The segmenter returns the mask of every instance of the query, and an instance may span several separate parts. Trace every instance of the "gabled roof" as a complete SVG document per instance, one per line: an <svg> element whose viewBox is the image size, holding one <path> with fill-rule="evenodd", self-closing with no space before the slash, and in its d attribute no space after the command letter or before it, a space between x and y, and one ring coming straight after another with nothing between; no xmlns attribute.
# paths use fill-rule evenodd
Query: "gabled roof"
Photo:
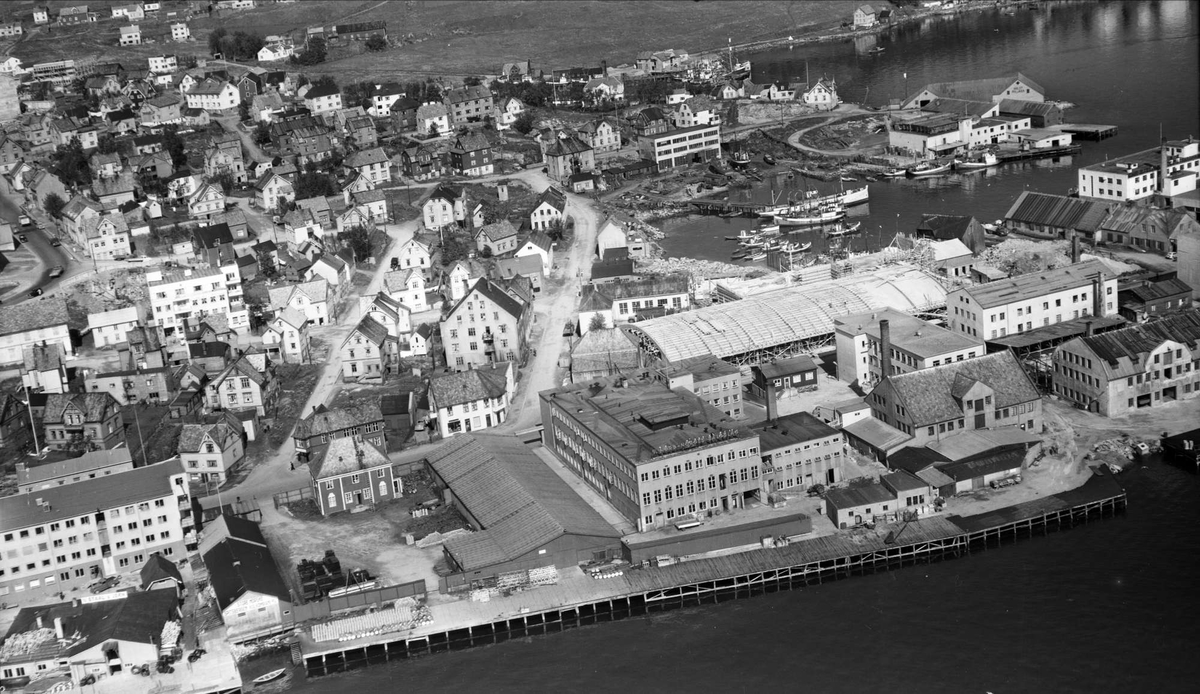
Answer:
<svg viewBox="0 0 1200 694"><path fill-rule="evenodd" d="M288 306L281 311L277 312L276 319L282 321L286 324L299 330L303 328L308 322L308 320L304 313L298 309Z"/></svg>
<svg viewBox="0 0 1200 694"><path fill-rule="evenodd" d="M499 362L462 372L455 373L434 378L430 384L430 400L436 408L449 408L486 399L499 399L506 393L507 387L506 375L512 367L511 362Z"/></svg>
<svg viewBox="0 0 1200 694"><path fill-rule="evenodd" d="M382 147L376 147L371 149L357 151L345 158L344 165L350 168L355 168L382 163L386 164L389 160L385 152Z"/></svg>
<svg viewBox="0 0 1200 694"><path fill-rule="evenodd" d="M177 566L158 552L153 552L138 573L141 580L141 586L144 591L152 584L161 580L171 580L181 587L183 583L183 578Z"/></svg>
<svg viewBox="0 0 1200 694"><path fill-rule="evenodd" d="M384 451L371 441L348 436L334 439L319 453L317 458L309 464L312 479L317 480L334 476L368 470L382 466L390 466L390 460ZM379 414L378 420L382 420L382 414ZM374 405L377 412L379 405Z"/></svg>
<svg viewBox="0 0 1200 694"><path fill-rule="evenodd" d="M303 98L306 100L330 96L341 93L336 84L321 84L312 86L305 94Z"/></svg>
<svg viewBox="0 0 1200 694"><path fill-rule="evenodd" d="M566 194L554 186L548 186L539 196L534 206L535 210L543 204L548 204L561 213L564 211L567 204Z"/></svg>
<svg viewBox="0 0 1200 694"><path fill-rule="evenodd" d="M913 426L925 426L966 416L963 403L953 395L956 384L962 384L964 379L971 379L987 386L994 392L994 408L1005 408L1036 400L1041 396L1011 351L1006 350L972 359L906 373L887 375L878 388L890 387L895 394L898 403L907 408Z"/></svg>
<svg viewBox="0 0 1200 694"><path fill-rule="evenodd" d="M254 593L274 597L286 602L291 602L290 593L278 572L273 557L267 548L232 538L227 538L208 551L202 558L209 575L209 582L221 611L226 608L246 593Z"/></svg>
<svg viewBox="0 0 1200 694"><path fill-rule="evenodd" d="M381 347L389 339L390 335L387 328L370 316L365 316L360 321L352 332L348 334L343 344L347 344L356 334L362 337L378 347Z"/></svg>
<svg viewBox="0 0 1200 694"><path fill-rule="evenodd" d="M1100 359L1099 365L1110 380L1145 371L1142 363L1150 352L1168 340L1185 344L1192 350L1200 348L1200 309L1191 309L1162 317L1155 321L1077 339ZM1076 345L1072 340L1059 349L1067 350Z"/></svg>
<svg viewBox="0 0 1200 694"><path fill-rule="evenodd" d="M88 393L55 393L48 396L45 408L43 422L49 424L58 424L63 422L63 413L69 406L73 406L83 413L85 423L91 423L100 422L119 406L117 402L108 392L92 392Z"/></svg>
<svg viewBox="0 0 1200 694"><path fill-rule="evenodd" d="M400 292L408 289L408 280L414 276L423 277L419 268L408 268L387 272L384 276L384 288L389 292Z"/></svg>
<svg viewBox="0 0 1200 694"><path fill-rule="evenodd" d="M552 253L555 243L550 238L548 234L544 231L539 231L530 235L522 246L530 244L548 253Z"/></svg>
<svg viewBox="0 0 1200 694"><path fill-rule="evenodd" d="M218 248L222 245L234 243L232 233L228 225L224 223L210 225L206 227L198 227L193 230L193 239L199 250L205 250Z"/></svg>
<svg viewBox="0 0 1200 694"><path fill-rule="evenodd" d="M232 377L248 377L252 382L261 387L267 380L265 375L257 370L251 362L247 359L244 353L243 355L230 364L210 382L209 386L216 387L227 378Z"/></svg>
<svg viewBox="0 0 1200 694"><path fill-rule="evenodd" d="M520 557L564 535L575 535L615 540L620 535L554 472L517 439L505 436L459 434L427 456L429 464L452 489L457 499L482 526L481 531L445 542L446 550L464 570L471 571Z"/></svg>
<svg viewBox="0 0 1200 694"><path fill-rule="evenodd" d="M460 103L468 101L483 99L489 99L493 97L492 92L482 85L475 85L449 90L445 96L445 100L451 104Z"/></svg>
<svg viewBox="0 0 1200 694"><path fill-rule="evenodd" d="M512 297L499 286L486 278L477 279L474 284L446 315L451 316L456 313L463 304L469 299L474 300L473 294L479 294L513 317L519 319L528 308L527 304Z"/></svg>
<svg viewBox="0 0 1200 694"><path fill-rule="evenodd" d="M483 226L477 234L493 242L513 237L517 235L517 230L506 218L502 220Z"/></svg>
<svg viewBox="0 0 1200 694"><path fill-rule="evenodd" d="M1025 223L1042 225L1058 228L1072 229L1090 233L1100 228L1109 211L1108 204L1063 196L1027 191L1023 191L1005 215L1005 219Z"/></svg>
<svg viewBox="0 0 1200 694"><path fill-rule="evenodd" d="M491 146L486 137L478 133L471 132L459 136L455 141L451 149L463 152L472 152L490 148Z"/></svg>
<svg viewBox="0 0 1200 694"><path fill-rule="evenodd" d="M179 437L178 449L180 453L201 453L205 440L210 440L220 451L224 451L227 447L241 438L241 432L234 429L230 424L223 422L212 424L184 424Z"/></svg>
<svg viewBox="0 0 1200 694"><path fill-rule="evenodd" d="M1052 269L1006 278L968 287L964 291L983 308L1005 305L1068 289L1090 285L1097 276L1106 276L1110 274L1105 265L1098 260L1088 260L1083 262Z"/></svg>
<svg viewBox="0 0 1200 694"><path fill-rule="evenodd" d="M445 200L452 203L463 197L463 191L448 185L438 185L431 194L428 200Z"/></svg>
<svg viewBox="0 0 1200 694"><path fill-rule="evenodd" d="M928 84L914 92L913 96L927 90L940 97L961 99L977 101L990 101L1019 79L1036 92L1044 94L1045 90L1038 84L1021 73L1017 72L1012 75L1003 77L935 83Z"/></svg>
<svg viewBox="0 0 1200 694"><path fill-rule="evenodd" d="M382 421L383 415L377 402L362 401L330 409L320 404L315 410L297 423L293 433L293 438L306 439L316 436L336 433L356 426Z"/></svg>
<svg viewBox="0 0 1200 694"><path fill-rule="evenodd" d="M553 143L546 148L546 156L569 156L593 150L592 147L576 136L572 135L565 138L561 137L555 139Z"/></svg>

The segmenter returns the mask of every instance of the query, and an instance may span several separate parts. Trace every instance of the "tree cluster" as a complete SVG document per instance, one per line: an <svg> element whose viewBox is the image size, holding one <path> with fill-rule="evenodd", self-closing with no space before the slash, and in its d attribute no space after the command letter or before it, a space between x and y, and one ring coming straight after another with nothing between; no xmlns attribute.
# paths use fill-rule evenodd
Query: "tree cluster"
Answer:
<svg viewBox="0 0 1200 694"><path fill-rule="evenodd" d="M366 49L373 52L379 52L388 49L388 40L382 35L376 34L369 37L364 44Z"/></svg>
<svg viewBox="0 0 1200 694"><path fill-rule="evenodd" d="M73 137L67 144L59 147L52 155L52 168L56 175L68 186L86 186L91 184L92 178L92 173L81 143L78 137Z"/></svg>
<svg viewBox="0 0 1200 694"><path fill-rule="evenodd" d="M297 65L306 66L319 64L324 62L327 54L326 43L324 39L319 37L310 37L308 41L306 49L302 52L294 55L289 59L292 64Z"/></svg>
<svg viewBox="0 0 1200 694"><path fill-rule="evenodd" d="M520 100L528 106L537 107L549 106L553 100L553 87L543 82L510 82L496 81L490 87L497 103L509 97L514 97Z"/></svg>
<svg viewBox="0 0 1200 694"><path fill-rule="evenodd" d="M261 36L247 32L241 31L230 32L226 27L218 27L209 34L208 42L210 53L215 54L219 53L226 59L240 59L249 60L256 59L259 51L264 45L264 41Z"/></svg>
<svg viewBox="0 0 1200 694"><path fill-rule="evenodd" d="M335 195L338 191L331 176L318 171L312 170L298 175L296 180L295 189L296 198L301 200L314 197Z"/></svg>
<svg viewBox="0 0 1200 694"><path fill-rule="evenodd" d="M178 127L174 124L170 124L163 127L162 140L163 150L170 156L174 167L180 167L187 163L187 155L185 141L178 135Z"/></svg>
<svg viewBox="0 0 1200 694"><path fill-rule="evenodd" d="M343 244L351 250L354 254L355 259L360 262L369 259L372 255L373 246L370 232L361 226L355 226L338 235Z"/></svg>

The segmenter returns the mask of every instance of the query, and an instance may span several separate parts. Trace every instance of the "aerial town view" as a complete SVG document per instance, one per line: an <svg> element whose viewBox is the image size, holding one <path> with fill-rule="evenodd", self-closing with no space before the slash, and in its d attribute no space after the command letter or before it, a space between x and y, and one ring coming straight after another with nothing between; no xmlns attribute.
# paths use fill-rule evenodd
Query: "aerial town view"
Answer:
<svg viewBox="0 0 1200 694"><path fill-rule="evenodd" d="M1193 559L1200 533L1200 6L1188 0L729 0L447 0L6 0L0 17L0 692L113 694L392 691L654 691L1009 692L1183 691L1200 676Z"/></svg>

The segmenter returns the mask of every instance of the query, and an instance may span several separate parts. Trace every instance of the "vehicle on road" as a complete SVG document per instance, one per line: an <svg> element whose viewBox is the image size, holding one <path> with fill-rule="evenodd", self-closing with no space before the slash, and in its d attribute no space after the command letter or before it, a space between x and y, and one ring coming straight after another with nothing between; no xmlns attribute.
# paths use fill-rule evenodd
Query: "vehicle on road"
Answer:
<svg viewBox="0 0 1200 694"><path fill-rule="evenodd" d="M49 273L49 277L54 278L60 277L64 272L64 268L60 265L56 265L51 268Z"/></svg>
<svg viewBox="0 0 1200 694"><path fill-rule="evenodd" d="M29 226L32 222L31 218L27 215L21 214L18 221L21 226Z"/></svg>
<svg viewBox="0 0 1200 694"><path fill-rule="evenodd" d="M1175 251L1170 251L1165 254L1166 259L1171 260L1175 260L1177 257L1177 252Z"/></svg>
<svg viewBox="0 0 1200 694"><path fill-rule="evenodd" d="M61 247L62 243L59 239L53 239L50 244L54 247Z"/></svg>
<svg viewBox="0 0 1200 694"><path fill-rule="evenodd" d="M19 234L18 237L19 241L24 242L22 243L27 243L28 241L27 235L23 234Z"/></svg>
<svg viewBox="0 0 1200 694"><path fill-rule="evenodd" d="M40 288L35 288L29 292L29 297L37 297L43 295L44 293L43 289L39 287Z"/></svg>

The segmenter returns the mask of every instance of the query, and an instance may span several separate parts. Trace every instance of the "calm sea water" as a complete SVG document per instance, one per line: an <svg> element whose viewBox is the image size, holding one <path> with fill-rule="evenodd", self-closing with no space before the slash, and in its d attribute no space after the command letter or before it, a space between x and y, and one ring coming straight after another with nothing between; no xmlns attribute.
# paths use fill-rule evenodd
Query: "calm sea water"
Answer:
<svg viewBox="0 0 1200 694"><path fill-rule="evenodd" d="M980 172L919 179L882 180L871 184L870 204L850 210L863 224L863 233L850 240L852 250L872 250L891 241L897 229L913 227L927 213L968 214L986 222L1002 217L1022 190L1064 194L1075 185L1077 167L1157 145L1160 131L1168 140L1200 135L1200 56L1197 39L1200 10L1194 3L1181 2L1069 3L1004 15L998 11L934 17L875 39L776 50L752 56L755 81L803 81L806 67L813 78L824 75L836 78L843 100L877 106L906 93L904 73L910 92L929 82L1002 76L1019 70L1045 88L1048 98L1077 104L1064 115L1068 122L1118 125L1119 135L1100 142L1082 141L1083 151L1077 156L1014 163ZM691 216L662 223L669 236L662 244L665 254L727 261L736 245L723 239L753 225L750 219ZM730 199L771 200L772 191L835 190L838 184L777 176L750 190L734 190ZM800 241L814 241L814 252L824 250L824 240L816 231L800 234ZM886 48L876 57L864 52L876 44Z"/></svg>
<svg viewBox="0 0 1200 694"><path fill-rule="evenodd" d="M1194 549L1200 545L1200 478L1155 460L1122 476L1129 492L1129 513L1120 517L964 559L719 605L697 608L414 660L300 683L293 691L318 694L353 691L636 691L987 692L1042 692L1191 691L1200 677L1200 602ZM1167 138L1200 135L1197 5L1185 2L1139 2L1060 6L1008 16L988 13L936 20L883 37L886 58L866 58L853 43L755 55L755 79L801 77L806 56L812 72L836 75L846 99L878 102L902 93L904 70L910 83L982 77L1020 70L1044 86L1052 98L1075 102L1071 121L1119 124L1120 136L1100 143L1085 143L1082 163L1156 145L1160 120ZM986 221L1000 216L1022 188L1064 193L1073 183L1075 162L1055 167L1037 163L964 178L873 184L869 222L879 227L913 223L926 212L972 214ZM667 242L669 254L695 254L708 237L734 232L746 221L711 220ZM712 258L727 258L726 244L708 239Z"/></svg>

